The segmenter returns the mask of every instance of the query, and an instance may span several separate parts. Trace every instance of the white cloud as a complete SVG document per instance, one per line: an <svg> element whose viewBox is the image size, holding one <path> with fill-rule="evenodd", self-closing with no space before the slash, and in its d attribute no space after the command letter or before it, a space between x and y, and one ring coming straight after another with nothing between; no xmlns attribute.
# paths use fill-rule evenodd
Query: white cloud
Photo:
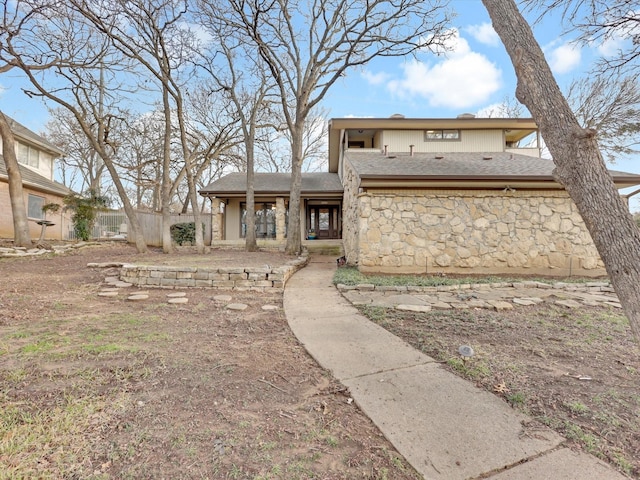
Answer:
<svg viewBox="0 0 640 480"><path fill-rule="evenodd" d="M547 56L549 64L553 72L557 74L562 74L567 73L579 66L581 59L581 49L575 45L567 43L559 46L548 52Z"/></svg>
<svg viewBox="0 0 640 480"><path fill-rule="evenodd" d="M474 39L483 44L491 46L498 46L500 43L500 39L498 35L492 27L491 23L486 22L478 25L471 25L463 29L470 34Z"/></svg>
<svg viewBox="0 0 640 480"><path fill-rule="evenodd" d="M501 87L501 70L484 56L471 50L467 41L455 31L448 45L451 49L446 53L446 57L434 64L413 60L402 65L403 78L390 81L387 86L394 96L404 99L410 98L415 100L426 99L431 107L467 108L484 102Z"/></svg>
<svg viewBox="0 0 640 480"><path fill-rule="evenodd" d="M597 50L602 56L607 57L611 57L617 54L619 50L621 50L625 42L624 38L618 36L614 36L604 40L604 41L597 46Z"/></svg>
<svg viewBox="0 0 640 480"><path fill-rule="evenodd" d="M374 85L380 85L386 83L390 78L390 74L383 72L373 73L368 70L364 70L361 75L369 84Z"/></svg>

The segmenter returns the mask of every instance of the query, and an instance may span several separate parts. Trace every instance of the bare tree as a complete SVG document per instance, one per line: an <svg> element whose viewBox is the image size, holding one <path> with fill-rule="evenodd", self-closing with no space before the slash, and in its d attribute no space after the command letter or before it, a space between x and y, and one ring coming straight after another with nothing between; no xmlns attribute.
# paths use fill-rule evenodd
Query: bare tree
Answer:
<svg viewBox="0 0 640 480"><path fill-rule="evenodd" d="M303 136L303 161L302 172L319 171L326 171L328 146L327 139L328 120L326 111L317 106L310 114L305 125ZM291 136L289 130L285 128L279 128L269 131L266 137L257 144L256 165L257 170L273 172L287 172L291 167ZM276 122L281 125L283 122Z"/></svg>
<svg viewBox="0 0 640 480"><path fill-rule="evenodd" d="M4 114L0 110L0 135L3 145L3 157L7 172L14 230L14 241L17 246L28 246L32 244L29 232L28 219L23 197L22 178L15 150L15 139L10 125ZM3 0L2 5L2 24L0 28L0 44L10 41L20 31L22 23L28 22L30 17L39 15L39 8L25 8L23 12L19 12L17 6L11 0ZM0 73L5 73L17 66L13 59L0 54ZM45 62L42 57L35 62L28 66L33 70L44 70L50 68L53 64L51 60Z"/></svg>
<svg viewBox="0 0 640 480"><path fill-rule="evenodd" d="M378 56L399 56L441 44L447 34L445 28L448 17L441 1L405 0L371 0L367 2L356 0L317 0L310 2L279 0L228 0L230 11L220 8L219 2L210 2L202 0L199 7L213 16L224 10L223 20L232 28L241 33L252 43L255 54L265 64L279 91L283 116L291 137L292 158L288 232L286 250L290 254L300 253L301 247L300 207L301 176L303 160L303 134L310 112L325 96L333 84L353 66L363 65Z"/></svg>
<svg viewBox="0 0 640 480"><path fill-rule="evenodd" d="M3 157L7 172L14 231L14 243L18 246L31 246L32 242L30 237L27 212L25 206L21 175L15 149L16 141L8 121L4 114L0 110L0 136L2 140L3 151Z"/></svg>
<svg viewBox="0 0 640 480"><path fill-rule="evenodd" d="M595 71L608 71L620 74L631 74L638 69L638 59L640 55L640 17L637 0L525 0L524 5L530 10L542 12L540 17L551 13L559 11L568 33L577 34L575 41L591 46L595 45L606 46L608 51L596 64Z"/></svg>
<svg viewBox="0 0 640 480"><path fill-rule="evenodd" d="M640 89L637 78L631 75L624 77L613 75L599 75L595 77L586 77L573 81L567 91L566 96L580 124L585 128L597 130L597 139L602 153L610 163L615 163L617 158L637 153L640 142Z"/></svg>
<svg viewBox="0 0 640 480"><path fill-rule="evenodd" d="M101 32L116 49L146 72L151 78L145 77L143 81L150 87L156 85L159 93L164 119L163 153L161 207L163 221L162 244L164 253L171 253L173 248L170 230L170 207L172 188L170 165L172 152L171 145L174 116L179 130L190 190L195 191L190 163L192 153L188 151L184 121L182 84L180 78L180 70L185 64L185 46L193 38L180 22L187 11L187 3L182 0L159 0L153 1L131 0L121 0L97 4L88 0L68 0L73 9ZM199 209L195 208L194 212L196 228L196 246L199 252L205 251ZM192 198L192 203L197 206L197 198Z"/></svg>
<svg viewBox="0 0 640 480"><path fill-rule="evenodd" d="M618 193L600 152L595 130L581 126L557 84L531 29L513 0L483 0L494 27L506 48L514 67L518 81L516 92L517 99L528 108L539 126L556 166L554 173L557 180L563 184L576 205L599 252L633 330L636 340L640 342L640 294L638 288L640 284L640 233L625 203Z"/></svg>
<svg viewBox="0 0 640 480"><path fill-rule="evenodd" d="M49 111L51 117L45 126L46 132L44 137L63 151L60 169L63 183L77 192L92 191L102 194L102 183L105 172L105 165L82 131L75 118L67 109L58 107Z"/></svg>

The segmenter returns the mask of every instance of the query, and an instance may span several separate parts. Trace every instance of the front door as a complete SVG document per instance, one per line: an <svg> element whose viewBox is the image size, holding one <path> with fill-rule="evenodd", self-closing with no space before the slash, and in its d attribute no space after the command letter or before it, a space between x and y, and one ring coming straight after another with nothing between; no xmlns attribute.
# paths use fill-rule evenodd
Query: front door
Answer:
<svg viewBox="0 0 640 480"><path fill-rule="evenodd" d="M340 238L340 207L336 205L337 206L312 206L308 207L307 225L309 225L309 229L315 232L318 239L336 239Z"/></svg>

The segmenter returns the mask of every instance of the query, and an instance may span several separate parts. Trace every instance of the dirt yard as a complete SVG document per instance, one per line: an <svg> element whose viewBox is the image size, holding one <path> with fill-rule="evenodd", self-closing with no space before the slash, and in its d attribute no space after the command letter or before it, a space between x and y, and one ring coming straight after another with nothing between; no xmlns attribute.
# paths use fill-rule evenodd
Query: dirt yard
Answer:
<svg viewBox="0 0 640 480"><path fill-rule="evenodd" d="M599 307L583 307L572 309L552 304L551 298L547 302L534 306L521 307L499 312L482 309L434 311L424 314L407 313L389 309L362 306L361 311L371 319L425 353L447 365L450 370L503 398L509 404L553 428L566 437L571 446L583 449L610 463L624 473L636 479L640 478L640 348L633 338L626 318L619 309ZM474 349L475 355L465 361L458 353L458 347L468 345Z"/></svg>
<svg viewBox="0 0 640 480"><path fill-rule="evenodd" d="M198 257L186 250L172 257L157 252L138 257L129 246L86 247L64 256L0 259L0 479L44 478L89 479L410 479L419 478L350 399L349 394L314 363L290 332L283 313L281 295L192 289L185 290L188 304L167 304L169 290L148 290L149 298L140 302L127 301L124 293L112 298L98 296L106 276L116 273L113 269L87 269L88 262L191 263L273 265L290 259L282 254L217 251ZM620 310L588 307L572 310L548 304L505 311L467 310L414 314L376 308L362 309L369 317L460 374L569 437L570 444L594 453L634 478L640 478L640 351ZM244 311L230 310L217 295L230 295L233 302L250 306ZM476 355L464 363L457 353L459 345L472 345Z"/></svg>
<svg viewBox="0 0 640 480"><path fill-rule="evenodd" d="M156 252L141 257L127 246L86 247L64 256L0 259L0 479L46 478L89 479L410 479L419 478L350 399L349 394L314 363L290 332L282 309L282 295L186 289L187 304L167 304L168 290L149 290L149 299L138 302L127 301L124 292L113 298L97 296L105 277L116 272L112 269L88 269L89 262L194 263L258 265L282 263L290 258L281 254L214 251L204 257L196 257L187 250L173 257ZM243 312L227 309L228 300L215 300L216 295L231 295L231 302L249 305ZM276 306L277 310L263 310L262 306Z"/></svg>

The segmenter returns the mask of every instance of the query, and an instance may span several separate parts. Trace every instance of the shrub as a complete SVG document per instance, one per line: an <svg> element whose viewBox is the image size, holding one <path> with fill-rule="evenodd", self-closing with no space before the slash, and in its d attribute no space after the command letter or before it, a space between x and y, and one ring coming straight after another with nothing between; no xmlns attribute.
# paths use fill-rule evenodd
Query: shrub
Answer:
<svg viewBox="0 0 640 480"><path fill-rule="evenodd" d="M185 223L179 223L171 225L170 229L171 237L174 242L179 245L183 245L185 243L195 244L195 222L187 222ZM203 222L202 227L202 231L204 232L205 226Z"/></svg>

